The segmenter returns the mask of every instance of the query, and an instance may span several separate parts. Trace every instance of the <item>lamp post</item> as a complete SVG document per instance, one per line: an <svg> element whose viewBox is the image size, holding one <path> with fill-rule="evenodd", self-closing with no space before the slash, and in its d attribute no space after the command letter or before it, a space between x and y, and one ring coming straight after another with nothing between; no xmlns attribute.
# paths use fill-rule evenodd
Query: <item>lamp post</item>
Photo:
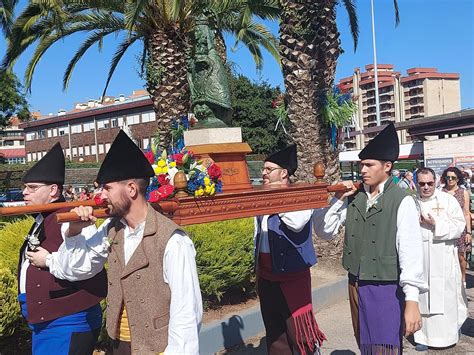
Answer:
<svg viewBox="0 0 474 355"><path fill-rule="evenodd" d="M374 62L374 70L375 90L375 94L376 114L377 126L380 126L381 122L380 121L380 113L379 100L378 79L377 59L376 56L376 42L375 31L374 10L374 0L371 0L371 9L372 31L373 52Z"/></svg>

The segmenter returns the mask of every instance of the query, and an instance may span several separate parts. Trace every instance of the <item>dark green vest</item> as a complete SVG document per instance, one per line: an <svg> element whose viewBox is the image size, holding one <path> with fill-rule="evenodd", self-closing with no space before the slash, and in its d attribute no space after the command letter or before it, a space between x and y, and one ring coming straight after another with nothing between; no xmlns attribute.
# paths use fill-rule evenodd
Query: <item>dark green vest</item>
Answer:
<svg viewBox="0 0 474 355"><path fill-rule="evenodd" d="M347 271L355 276L359 275L359 280L384 281L398 281L399 271L398 259L396 247L397 213L400 203L408 194L401 189L389 178L385 184L383 193L377 201L376 205L367 211L367 195L362 188L353 199L348 201L343 257L343 266Z"/></svg>

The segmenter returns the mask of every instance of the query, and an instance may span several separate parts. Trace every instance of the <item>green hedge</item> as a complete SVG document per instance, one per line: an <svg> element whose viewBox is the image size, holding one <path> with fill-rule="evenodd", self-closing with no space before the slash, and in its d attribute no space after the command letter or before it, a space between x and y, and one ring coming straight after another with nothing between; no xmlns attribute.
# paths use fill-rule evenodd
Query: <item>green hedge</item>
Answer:
<svg viewBox="0 0 474 355"><path fill-rule="evenodd" d="M253 266L253 231L254 225L252 219L241 219L190 226L185 228L193 241L196 249L196 261L202 295L206 305L218 303L224 295L232 292L247 293L252 292L254 287Z"/></svg>
<svg viewBox="0 0 474 355"><path fill-rule="evenodd" d="M196 259L201 289L205 306L216 306L223 297L232 293L242 297L254 291L254 284L252 252L253 248L253 219L236 220L190 226L185 228L194 242L197 254ZM7 343L9 347L25 342L24 338L26 327L25 323L22 319L17 299L17 284L16 280L18 256L20 247L34 219L30 217L5 223L0 228L0 279L1 283L0 296L0 349ZM100 343L105 347L108 339L101 335Z"/></svg>

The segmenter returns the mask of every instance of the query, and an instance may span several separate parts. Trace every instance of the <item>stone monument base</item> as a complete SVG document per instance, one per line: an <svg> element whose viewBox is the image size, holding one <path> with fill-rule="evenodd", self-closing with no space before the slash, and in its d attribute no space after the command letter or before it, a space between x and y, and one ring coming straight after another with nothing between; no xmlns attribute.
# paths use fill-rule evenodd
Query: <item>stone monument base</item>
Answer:
<svg viewBox="0 0 474 355"><path fill-rule="evenodd" d="M197 156L204 161L204 164L208 166L215 162L222 170L223 191L229 191L247 189L252 188L245 156L252 151L248 144L242 142L241 133L241 129L237 127L230 128L216 128L187 131L184 136L186 148L191 151Z"/></svg>

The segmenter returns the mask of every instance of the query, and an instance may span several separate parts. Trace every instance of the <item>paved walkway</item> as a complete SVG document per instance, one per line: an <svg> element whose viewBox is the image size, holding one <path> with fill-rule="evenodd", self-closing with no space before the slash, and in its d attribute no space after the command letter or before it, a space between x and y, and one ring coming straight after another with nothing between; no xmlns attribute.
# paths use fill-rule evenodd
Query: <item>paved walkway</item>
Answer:
<svg viewBox="0 0 474 355"><path fill-rule="evenodd" d="M322 355L347 355L360 354L353 336L348 300L347 300L322 310L317 310L316 318L321 328L325 333L329 340L324 345L322 349ZM458 344L454 347L442 350L432 350L422 353L415 351L414 345L405 339L404 342L404 354L428 354L446 355L449 354L470 354L474 355L474 271L468 271L467 282L467 293L469 304L469 316L462 328L462 335ZM266 347L264 334L261 334L253 339L249 339L246 343L229 350L220 352L219 354L241 354L266 355Z"/></svg>

